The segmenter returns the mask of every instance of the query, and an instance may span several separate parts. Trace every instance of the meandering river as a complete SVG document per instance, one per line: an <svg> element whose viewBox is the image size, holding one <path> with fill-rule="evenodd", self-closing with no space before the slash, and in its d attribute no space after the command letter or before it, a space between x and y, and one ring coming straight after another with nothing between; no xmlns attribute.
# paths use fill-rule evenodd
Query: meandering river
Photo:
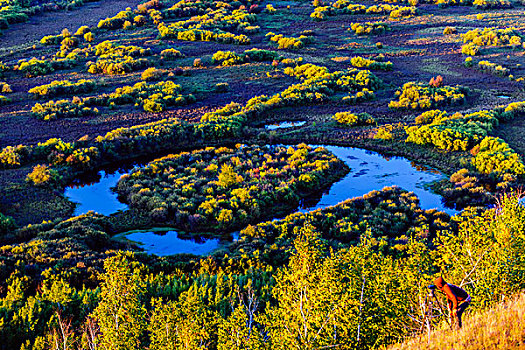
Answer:
<svg viewBox="0 0 525 350"><path fill-rule="evenodd" d="M420 199L420 204L423 209L429 209L434 208L452 215L458 212L444 206L440 196L432 192L429 187L432 182L442 180L445 176L436 170L417 165L403 157L387 157L375 152L353 147L331 146L324 146L348 165L351 170L345 177L330 186L330 188L316 196L312 196L303 200L298 210L305 212L334 205L347 199L363 195L373 190L380 190L385 187L396 185L406 190L414 192ZM111 190L117 183L121 175L127 173L132 169L121 169L110 172L100 171L98 181L94 179L87 183L69 186L64 193L72 201L78 203L74 215L80 215L91 210L105 215L109 215L118 211L127 209L127 205L118 201L116 193ZM206 254L219 247L220 243L217 239L198 240L181 239L173 229L151 229L140 231L133 231L125 234L126 239L139 243L147 253L162 255L169 255L181 253ZM158 231L164 231L161 236Z"/></svg>

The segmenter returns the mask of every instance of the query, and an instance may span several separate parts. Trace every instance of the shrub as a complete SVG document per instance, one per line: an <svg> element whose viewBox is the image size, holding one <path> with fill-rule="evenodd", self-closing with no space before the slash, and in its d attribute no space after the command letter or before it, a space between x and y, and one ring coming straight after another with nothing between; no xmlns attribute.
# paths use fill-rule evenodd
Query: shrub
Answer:
<svg viewBox="0 0 525 350"><path fill-rule="evenodd" d="M20 145L15 147L13 146L8 146L0 150L0 168L14 168L20 166L23 162L28 154L28 150L26 146Z"/></svg>
<svg viewBox="0 0 525 350"><path fill-rule="evenodd" d="M87 32L89 33L85 33L83 37L86 42L93 42L94 40L94 34L91 32Z"/></svg>
<svg viewBox="0 0 525 350"><path fill-rule="evenodd" d="M90 30L89 26L80 26L82 27L78 28L74 35L77 36L84 36L88 33L91 32L91 28Z"/></svg>
<svg viewBox="0 0 525 350"><path fill-rule="evenodd" d="M271 32L270 32L265 35L267 36L271 42L275 42L278 46L278 49L289 49L294 50L299 49L312 42L314 38L310 35L301 35L298 37L286 37L281 34L277 35Z"/></svg>
<svg viewBox="0 0 525 350"><path fill-rule="evenodd" d="M199 58L195 58L193 62L193 66L196 67L203 67L202 60Z"/></svg>
<svg viewBox="0 0 525 350"><path fill-rule="evenodd" d="M462 46L462 53L466 55L472 56L476 56L479 52L480 51L480 47L477 45L471 42Z"/></svg>
<svg viewBox="0 0 525 350"><path fill-rule="evenodd" d="M9 104L11 101L12 100L2 95L0 95L0 106L3 105Z"/></svg>
<svg viewBox="0 0 525 350"><path fill-rule="evenodd" d="M157 69L153 67L146 69L141 75L141 79L145 81L153 81L162 79L166 74L166 70Z"/></svg>
<svg viewBox="0 0 525 350"><path fill-rule="evenodd" d="M88 62L88 72L92 74L99 74L99 73L111 75L119 75L128 73L139 70L143 68L147 67L152 64L149 60L141 58L137 59L129 56L123 56L125 57L99 58L95 63L91 62Z"/></svg>
<svg viewBox="0 0 525 350"><path fill-rule="evenodd" d="M230 66L242 63L244 63L245 59L245 56L239 55L234 52L230 51L217 51L212 57L212 59L214 63L218 63L224 66Z"/></svg>
<svg viewBox="0 0 525 350"><path fill-rule="evenodd" d="M153 112L155 113L163 111L169 106L183 105L195 102L195 97L192 95L181 95L181 86L169 80L153 83L140 82L134 85L117 88L115 92L110 94L106 98L106 103L110 105L114 104L121 105L128 104L141 105L146 112Z"/></svg>
<svg viewBox="0 0 525 350"><path fill-rule="evenodd" d="M389 103L389 107L395 109L426 109L442 105L447 105L464 103L465 97L466 89L458 86L454 87L451 86L435 87L428 84L410 82L405 84L404 84L401 90L396 91L397 101L394 100Z"/></svg>
<svg viewBox="0 0 525 350"><path fill-rule="evenodd" d="M267 13L275 13L276 11L276 10L273 6L272 4L267 4L265 9Z"/></svg>
<svg viewBox="0 0 525 350"><path fill-rule="evenodd" d="M220 93L225 92L227 92L229 89L229 84L227 83L217 83L215 86L215 91Z"/></svg>
<svg viewBox="0 0 525 350"><path fill-rule="evenodd" d="M33 168L32 172L27 175L26 181L36 186L51 186L57 184L61 178L57 171L45 165L37 165Z"/></svg>
<svg viewBox="0 0 525 350"><path fill-rule="evenodd" d="M340 124L347 126L356 126L377 125L375 120L369 113L364 113L354 114L350 112L339 112L334 115L333 118L335 120Z"/></svg>
<svg viewBox="0 0 525 350"><path fill-rule="evenodd" d="M389 29L388 28L387 24L380 22L367 22L365 23L351 23L351 27L347 30L355 31L353 32L357 35L374 34L374 35L381 34L387 31Z"/></svg>
<svg viewBox="0 0 525 350"><path fill-rule="evenodd" d="M85 80L83 79L76 82L72 82L68 80L54 81L49 84L42 85L31 88L28 92L36 96L46 97L50 97L67 94L71 96L72 95L80 94L90 92L94 90L97 86L94 80Z"/></svg>
<svg viewBox="0 0 525 350"><path fill-rule="evenodd" d="M487 61L482 61L478 62L478 67L479 69L490 73L496 75L504 77L509 76L510 72L510 70L509 69L495 63L494 63Z"/></svg>
<svg viewBox="0 0 525 350"><path fill-rule="evenodd" d="M514 7L510 1L504 0L474 0L472 5L476 8L483 9L501 9Z"/></svg>
<svg viewBox="0 0 525 350"><path fill-rule="evenodd" d="M0 82L0 92L5 93L12 93L12 89L10 85L8 83L4 82Z"/></svg>
<svg viewBox="0 0 525 350"><path fill-rule="evenodd" d="M393 64L390 61L386 62L380 62L375 60L369 59L368 59L358 56L351 58L351 62L352 66L360 68L367 68L372 69L383 70L387 71L392 69Z"/></svg>
<svg viewBox="0 0 525 350"><path fill-rule="evenodd" d="M184 55L179 51L173 48L169 48L161 51L161 59L168 61L169 61L184 57Z"/></svg>
<svg viewBox="0 0 525 350"><path fill-rule="evenodd" d="M51 101L42 104L38 103L31 109L33 116L39 119L48 120L53 120L63 118L80 117L97 114L98 110L85 107L83 103L79 101L59 100L55 101Z"/></svg>
<svg viewBox="0 0 525 350"><path fill-rule="evenodd" d="M5 214L0 213L0 233L3 234L7 233L12 230L16 228L16 225L14 220L12 217L4 215Z"/></svg>
<svg viewBox="0 0 525 350"><path fill-rule="evenodd" d="M379 128L378 127L376 134L374 135L374 139L387 140L391 140L393 139L392 130L392 126L388 125L386 125Z"/></svg>
<svg viewBox="0 0 525 350"><path fill-rule="evenodd" d="M109 17L103 20L99 21L97 27L100 29L105 29L112 30L119 29L123 28L125 21L133 21L133 12L129 7L124 11L120 11L117 15L113 17Z"/></svg>
<svg viewBox="0 0 525 350"><path fill-rule="evenodd" d="M447 35L456 34L457 32L457 31L456 27L452 27L448 26L443 30L443 35Z"/></svg>
<svg viewBox="0 0 525 350"><path fill-rule="evenodd" d="M145 213L150 213L155 209L164 208L167 212L168 221L187 227L192 226L188 219L196 216L203 218L195 223L193 229L200 230L213 227L228 228L239 227L258 218L266 217L274 212L279 206L293 207L297 204L300 194L315 191L336 178L345 170L343 162L321 147L314 149L305 145L294 147L278 147L274 148L242 145L232 148L209 148L167 156L151 162L148 166L121 179L117 186L117 191L132 207ZM168 206L167 203L182 203L176 206ZM169 185L163 178L170 178ZM264 191L256 190L264 185Z"/></svg>
<svg viewBox="0 0 525 350"><path fill-rule="evenodd" d="M518 175L525 174L525 167L519 154L512 150L507 143L498 138L487 136L481 142L478 147L477 152L472 161L472 163L479 172L487 174L494 173L509 173Z"/></svg>

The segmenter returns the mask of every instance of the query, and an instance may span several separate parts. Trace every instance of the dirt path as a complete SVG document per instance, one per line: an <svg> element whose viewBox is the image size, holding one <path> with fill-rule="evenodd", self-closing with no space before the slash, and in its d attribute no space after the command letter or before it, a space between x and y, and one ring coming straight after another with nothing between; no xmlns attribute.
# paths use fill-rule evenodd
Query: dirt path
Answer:
<svg viewBox="0 0 525 350"><path fill-rule="evenodd" d="M55 34L59 33L63 28L67 28L71 31L75 31L78 27L85 25L92 26L97 24L99 20L112 16L128 7L135 7L144 0L101 0L96 2L88 3L80 8L69 11L49 12L31 17L28 22L15 24L11 26L8 30L3 31L0 37L0 49L9 49L15 46L27 44L32 44L46 35Z"/></svg>

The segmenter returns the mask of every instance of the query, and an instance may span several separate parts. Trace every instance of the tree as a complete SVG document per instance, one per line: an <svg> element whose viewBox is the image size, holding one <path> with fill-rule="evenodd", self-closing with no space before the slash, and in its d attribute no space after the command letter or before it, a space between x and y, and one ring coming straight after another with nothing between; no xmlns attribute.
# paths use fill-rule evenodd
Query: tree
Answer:
<svg viewBox="0 0 525 350"><path fill-rule="evenodd" d="M142 266L133 262L133 254L120 252L115 256L107 259L104 263L105 273L102 277L100 303L92 314L100 328L100 341L99 345L101 349L122 350L141 349L141 338L146 329L146 311L142 301L145 291L145 284L143 279Z"/></svg>

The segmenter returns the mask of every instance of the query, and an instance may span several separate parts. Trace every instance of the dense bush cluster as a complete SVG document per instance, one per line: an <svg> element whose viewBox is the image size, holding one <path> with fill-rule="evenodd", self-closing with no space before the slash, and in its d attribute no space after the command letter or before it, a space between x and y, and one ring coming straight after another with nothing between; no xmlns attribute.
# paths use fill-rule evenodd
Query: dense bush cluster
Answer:
<svg viewBox="0 0 525 350"><path fill-rule="evenodd" d="M403 6L388 4L380 4L368 6L362 4L354 3L348 0L339 0L328 6L320 6L315 8L310 17L315 20L323 20L327 18L325 17L340 14L383 14L388 15L393 18L406 17L417 15L417 8L414 6Z"/></svg>
<svg viewBox="0 0 525 350"><path fill-rule="evenodd" d="M389 103L389 107L393 109L427 109L438 106L447 105L461 104L465 102L465 96L467 89L463 87L459 86L454 87L450 86L445 86L437 87L429 84L409 82L404 84L402 88L395 93L399 100L394 100Z"/></svg>
<svg viewBox="0 0 525 350"><path fill-rule="evenodd" d="M141 82L137 83L132 86L124 86L116 89L114 92L94 97L85 98L83 102L88 105L110 106L130 104L140 106L147 112L161 112L172 106L183 105L195 102L196 100L192 94L186 95L181 94L182 87L170 80L155 83Z"/></svg>
<svg viewBox="0 0 525 350"><path fill-rule="evenodd" d="M492 74L500 76L505 77L510 75L510 71L509 69L495 63L488 61L484 60L477 63L479 64L477 65L480 70L488 72Z"/></svg>
<svg viewBox="0 0 525 350"><path fill-rule="evenodd" d="M463 41L465 44L472 43L480 47L485 46L505 46L507 45L518 46L522 44L523 35L515 28L509 28L502 29L494 28L485 28L481 29L477 28L469 31L463 35Z"/></svg>
<svg viewBox="0 0 525 350"><path fill-rule="evenodd" d="M498 173L507 173L519 175L525 174L525 166L520 155L510 148L502 139L489 136L487 136L472 150L473 156L472 163L476 169L478 171L485 174Z"/></svg>
<svg viewBox="0 0 525 350"><path fill-rule="evenodd" d="M322 237L328 241L350 244L356 244L363 236L372 233L375 239L393 242L386 249L401 250L405 248L402 243L395 247L395 241L400 242L409 237L419 240L433 239L440 230L454 229L445 213L433 210L425 211L420 209L418 199L413 193L404 191L397 187L386 187L380 191L373 191L363 196L346 200L334 206L305 213L298 212L291 214L280 220L269 221L248 227L241 231L238 245L246 250L250 249L254 250L259 249L263 260L268 263L283 257L283 252L290 244L290 240L295 234L294 227L301 227L307 224L322 232Z"/></svg>
<svg viewBox="0 0 525 350"><path fill-rule="evenodd" d="M251 33L258 30L252 23L256 21L256 15L240 8L236 9L232 9L231 7L225 6L207 12L201 15L195 16L190 19L171 23L167 25L163 22L159 23L158 28L161 38L175 38L179 40L194 41L215 41L223 43L246 44L250 44L250 39L244 34L237 35L230 32L232 30L236 30L247 33Z"/></svg>
<svg viewBox="0 0 525 350"><path fill-rule="evenodd" d="M389 29L387 24L380 22L367 22L365 23L351 23L349 30L353 31L356 35L369 35L371 34L376 35L381 34L385 32Z"/></svg>
<svg viewBox="0 0 525 350"><path fill-rule="evenodd" d="M164 60L169 61L184 57L184 56L180 51L173 48L169 48L161 51L161 58Z"/></svg>
<svg viewBox="0 0 525 350"><path fill-rule="evenodd" d="M475 8L484 9L502 9L514 7L510 1L506 0L474 0L472 4Z"/></svg>
<svg viewBox="0 0 525 350"><path fill-rule="evenodd" d="M107 19L100 20L97 26L100 29L106 29L111 30L120 29L124 28L126 22L132 23L133 21L134 14L131 8L127 8L127 9L118 13L115 16L106 18Z"/></svg>
<svg viewBox="0 0 525 350"><path fill-rule="evenodd" d="M405 142L413 142L417 144L430 144L434 147L450 151L469 151L473 155L472 164L478 172L488 174L493 173L500 174L507 173L520 175L524 173L525 168L520 156L514 151L502 140L487 135L498 125L500 120L508 120L524 112L523 104L515 104L514 106L490 111L480 111L464 115L457 113L450 116L445 112L437 110L425 112L415 120L420 126L406 127L407 138Z"/></svg>
<svg viewBox="0 0 525 350"><path fill-rule="evenodd" d="M138 70L150 66L151 62L149 60L142 58L137 58L151 55L151 50L135 46L128 46L120 45L116 46L107 40L95 46L95 55L98 56L96 62L87 62L88 72L94 74L101 73L111 75L124 74Z"/></svg>
<svg viewBox="0 0 525 350"><path fill-rule="evenodd" d="M155 221L175 223L193 231L214 228L231 229L264 217L268 217L281 211L293 209L298 203L301 197L321 188L337 178L345 169L344 164L323 148L313 149L305 145L294 148L279 147L275 148L239 145L235 149L225 148L213 148L168 156L152 162L147 166L121 178L117 186L118 193L131 207L149 214Z"/></svg>
<svg viewBox="0 0 525 350"><path fill-rule="evenodd" d="M355 114L351 112L337 112L332 118L340 124L347 126L357 126L376 125L375 119L369 114L365 112L363 113Z"/></svg>
<svg viewBox="0 0 525 350"><path fill-rule="evenodd" d="M61 95L69 95L80 94L90 92L94 90L97 86L94 80L88 80L82 79L74 83L68 80L54 81L48 84L40 85L30 89L28 92L38 97L51 97Z"/></svg>
<svg viewBox="0 0 525 350"><path fill-rule="evenodd" d="M498 125L498 120L494 112L490 111L481 111L463 115L459 113L450 116L445 112L437 110L432 110L424 113L417 117L416 122L422 126L407 127L406 132L408 136L406 141L421 144L432 144L434 147L450 151L469 150Z"/></svg>
<svg viewBox="0 0 525 350"><path fill-rule="evenodd" d="M178 40L191 41L215 41L221 43L244 45L250 44L250 40L245 34L238 35L228 32L217 30L214 31L197 29L190 29L186 30L182 29L175 29L167 27L162 23L158 28L162 38L173 38Z"/></svg>
<svg viewBox="0 0 525 350"><path fill-rule="evenodd" d="M54 169L50 168L46 165L37 165L33 168L32 172L27 175L26 181L30 182L34 185L39 186L51 186L56 184L60 180L60 176L58 172Z"/></svg>
<svg viewBox="0 0 525 350"><path fill-rule="evenodd" d="M64 118L80 117L94 115L98 113L98 110L87 107L79 99L74 101L65 100L50 101L42 104L38 103L33 106L31 110L33 116L39 119L48 120L52 120Z"/></svg>
<svg viewBox="0 0 525 350"><path fill-rule="evenodd" d="M359 68L368 68L374 70L383 70L387 71L392 69L393 65L390 61L386 62L376 61L378 60L364 58L360 56L356 56L351 58L351 62L352 66Z"/></svg>
<svg viewBox="0 0 525 350"><path fill-rule="evenodd" d="M281 34L277 34L270 32L265 35L270 41L276 43L279 49L289 49L294 50L302 48L313 41L313 35L301 35L298 37L286 37Z"/></svg>
<svg viewBox="0 0 525 350"><path fill-rule="evenodd" d="M232 51L218 51L214 54L212 58L214 63L220 64L224 66L230 66L247 62L255 62L272 61L278 58L279 54L274 51L256 49L245 50L242 54L238 54Z"/></svg>
<svg viewBox="0 0 525 350"><path fill-rule="evenodd" d="M56 70L65 69L70 68L76 64L76 61L71 59L64 59L42 60L34 58L29 59L31 60L22 60L15 66L15 70L22 72L26 77L32 77L50 74Z"/></svg>

